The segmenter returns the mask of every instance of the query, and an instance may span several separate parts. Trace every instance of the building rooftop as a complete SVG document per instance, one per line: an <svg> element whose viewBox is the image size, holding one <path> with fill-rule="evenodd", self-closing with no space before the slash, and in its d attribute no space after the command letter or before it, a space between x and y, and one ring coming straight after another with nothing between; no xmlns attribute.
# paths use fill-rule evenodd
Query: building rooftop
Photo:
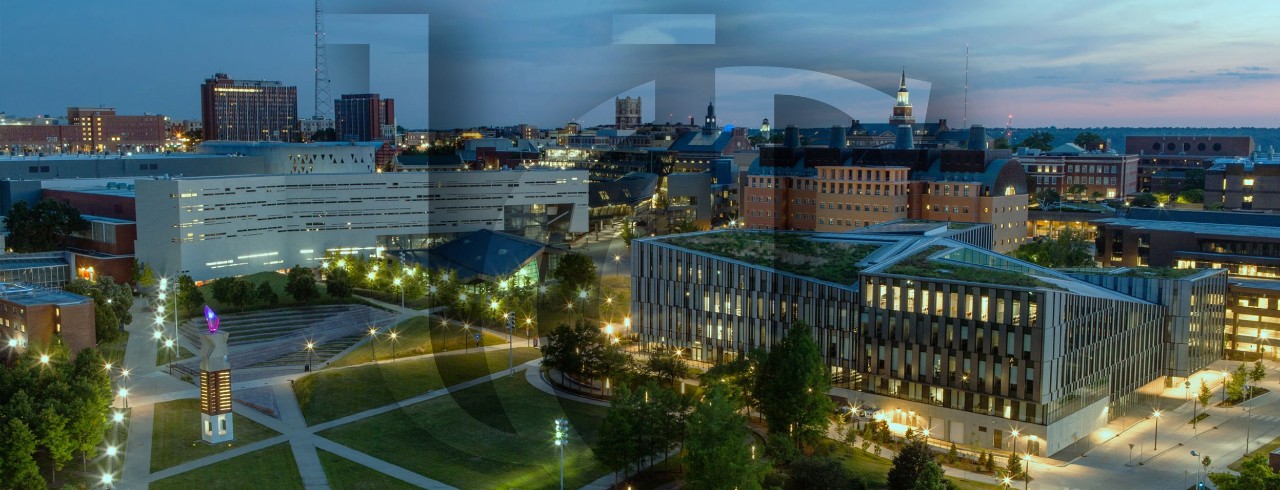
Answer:
<svg viewBox="0 0 1280 490"><path fill-rule="evenodd" d="M206 159L216 157L225 157L234 155L203 153L127 153L123 155L117 154L58 154L38 156L34 155L0 155L0 162L28 162L33 163L43 161L51 162L62 161L81 161L118 160L144 160L167 159Z"/></svg>
<svg viewBox="0 0 1280 490"><path fill-rule="evenodd" d="M721 230L716 231L679 235L659 239L675 246L794 274L845 285L856 285L862 261L883 246L883 242L851 239L818 234L739 230Z"/></svg>
<svg viewBox="0 0 1280 490"><path fill-rule="evenodd" d="M88 221L94 221L113 224L134 224L134 221L100 216L83 214L82 213L81 217Z"/></svg>
<svg viewBox="0 0 1280 490"><path fill-rule="evenodd" d="M1212 235L1280 239L1280 216L1250 214L1211 212L1191 212L1195 213L1203 213L1207 216L1197 217L1198 221L1175 221L1160 219L1132 219L1135 213L1131 210L1128 217L1107 218L1094 220L1095 223L1134 227L1141 229ZM1256 220L1255 223L1240 224L1240 221Z"/></svg>
<svg viewBox="0 0 1280 490"><path fill-rule="evenodd" d="M65 266L70 266L67 256L62 252L44 252L40 253L12 254L0 254L0 271L16 270L40 267Z"/></svg>
<svg viewBox="0 0 1280 490"><path fill-rule="evenodd" d="M543 243L522 237L505 233L482 229L465 235L429 250L404 251L405 260L426 266L447 268L455 271L459 280L465 281L478 277L496 278L509 276L515 273L544 251L546 247ZM400 252L388 252L397 256Z"/></svg>
<svg viewBox="0 0 1280 490"><path fill-rule="evenodd" d="M46 305L44 304L66 305L81 304L91 300L87 297L56 289L46 289L21 283L0 283L0 299L25 306Z"/></svg>

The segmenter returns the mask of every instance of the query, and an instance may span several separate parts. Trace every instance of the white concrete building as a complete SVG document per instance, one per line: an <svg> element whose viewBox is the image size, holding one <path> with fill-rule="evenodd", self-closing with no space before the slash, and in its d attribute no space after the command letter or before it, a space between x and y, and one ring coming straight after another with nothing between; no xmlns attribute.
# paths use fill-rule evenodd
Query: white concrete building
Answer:
<svg viewBox="0 0 1280 490"><path fill-rule="evenodd" d="M235 141L204 141L198 148L199 153L206 154L248 156L259 156L264 158L269 167L267 173L346 173L375 172L377 167L374 155L383 142L325 142L303 143Z"/></svg>
<svg viewBox="0 0 1280 490"><path fill-rule="evenodd" d="M583 170L534 170L522 171L366 173L358 174L295 174L157 179L137 179L135 187L138 235L136 257L163 275L186 273L198 281L292 267L296 265L315 266L330 252L372 254L387 250L424 248L434 241L481 229L502 230L545 241L558 238L561 234L586 232L588 219L587 172Z"/></svg>

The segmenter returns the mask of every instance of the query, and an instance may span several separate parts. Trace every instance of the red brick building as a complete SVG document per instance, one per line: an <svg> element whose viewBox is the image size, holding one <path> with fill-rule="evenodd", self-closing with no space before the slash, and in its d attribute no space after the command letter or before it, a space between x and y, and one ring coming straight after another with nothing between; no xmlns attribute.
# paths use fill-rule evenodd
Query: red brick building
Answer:
<svg viewBox="0 0 1280 490"><path fill-rule="evenodd" d="M92 299L60 290L36 288L19 283L0 283L0 336L7 342L11 341L19 353L34 345L49 345L57 334L73 353L96 345L94 306Z"/></svg>
<svg viewBox="0 0 1280 490"><path fill-rule="evenodd" d="M76 208L91 225L87 232L73 234L68 240L68 249L74 256L75 275L91 280L104 275L112 277L118 285L129 282L132 276L135 242L137 238L136 209L131 180L123 181L75 188L43 189L41 193L42 197L66 201Z"/></svg>
<svg viewBox="0 0 1280 490"><path fill-rule="evenodd" d="M1087 151L1069 142L1048 152L1022 148L1015 157L1022 166L1028 177L1028 194L1034 194L1043 190L1053 190L1066 199L1092 201L1121 198L1137 192L1138 156L1111 152ZM1066 191L1078 185L1084 186L1084 193L1070 194Z"/></svg>
<svg viewBox="0 0 1280 490"><path fill-rule="evenodd" d="M1125 148L1126 152L1138 154L1138 175L1137 184L1138 192L1171 191L1180 191L1188 169L1207 169L1215 158L1250 157L1255 149L1254 139L1249 136L1127 136Z"/></svg>
<svg viewBox="0 0 1280 490"><path fill-rule="evenodd" d="M0 125L0 146L33 152L52 154L67 152L113 152L142 150L153 150L164 145L167 137L166 117L157 115L118 115L114 108L91 108L69 107L67 111L67 125Z"/></svg>

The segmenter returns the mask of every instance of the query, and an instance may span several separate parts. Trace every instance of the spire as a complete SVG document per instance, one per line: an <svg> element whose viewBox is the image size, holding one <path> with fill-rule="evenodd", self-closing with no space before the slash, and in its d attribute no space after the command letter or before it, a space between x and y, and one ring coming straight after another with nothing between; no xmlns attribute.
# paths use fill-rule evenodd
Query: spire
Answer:
<svg viewBox="0 0 1280 490"><path fill-rule="evenodd" d="M907 91L907 89L905 83L905 66L902 71L902 73L900 81L900 87L899 91L902 92Z"/></svg>

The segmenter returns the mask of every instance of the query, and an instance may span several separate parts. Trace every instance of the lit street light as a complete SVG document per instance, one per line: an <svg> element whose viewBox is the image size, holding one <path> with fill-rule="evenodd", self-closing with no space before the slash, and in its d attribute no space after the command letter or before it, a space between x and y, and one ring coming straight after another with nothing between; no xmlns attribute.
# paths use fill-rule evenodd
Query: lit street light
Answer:
<svg viewBox="0 0 1280 490"><path fill-rule="evenodd" d="M1160 410L1156 410L1152 413L1155 420L1155 430L1153 436L1153 450L1157 450L1158 440L1158 423L1162 413Z"/></svg>
<svg viewBox="0 0 1280 490"><path fill-rule="evenodd" d="M555 421L555 431L554 444L558 447L560 455L560 489L564 490L564 447L567 443L567 420L562 418L557 418Z"/></svg>
<svg viewBox="0 0 1280 490"><path fill-rule="evenodd" d="M1023 458L1025 464L1024 465L1023 473L1024 475L1024 490L1029 489L1030 473L1031 463L1032 459L1030 454L1025 454Z"/></svg>
<svg viewBox="0 0 1280 490"><path fill-rule="evenodd" d="M40 357L40 362L45 365L49 364L50 360L50 356L47 354L41 354Z"/></svg>
<svg viewBox="0 0 1280 490"><path fill-rule="evenodd" d="M314 342L310 341L306 341L305 348L308 353L307 372L312 372L312 361L314 349Z"/></svg>
<svg viewBox="0 0 1280 490"><path fill-rule="evenodd" d="M1020 432L1015 428L1011 433L1015 444L1013 450L1014 455L1018 452L1017 450Z"/></svg>
<svg viewBox="0 0 1280 490"><path fill-rule="evenodd" d="M172 367L174 355L174 339L167 339L164 341L164 345L169 358L169 364L168 366L169 374L172 374Z"/></svg>
<svg viewBox="0 0 1280 490"><path fill-rule="evenodd" d="M124 408L128 408L128 399L127 401L128 392L127 388L121 387L118 392L118 394L123 400L124 404Z"/></svg>
<svg viewBox="0 0 1280 490"><path fill-rule="evenodd" d="M373 358L375 363L377 362L376 349L376 339L377 329L373 327L369 328L370 342Z"/></svg>
<svg viewBox="0 0 1280 490"><path fill-rule="evenodd" d="M620 275L620 262L621 258L620 255L615 255L613 259L613 260L615 264L615 275Z"/></svg>
<svg viewBox="0 0 1280 490"><path fill-rule="evenodd" d="M398 337L398 332L392 331L389 336L392 344L393 350L393 363L398 357L396 351L396 345Z"/></svg>

